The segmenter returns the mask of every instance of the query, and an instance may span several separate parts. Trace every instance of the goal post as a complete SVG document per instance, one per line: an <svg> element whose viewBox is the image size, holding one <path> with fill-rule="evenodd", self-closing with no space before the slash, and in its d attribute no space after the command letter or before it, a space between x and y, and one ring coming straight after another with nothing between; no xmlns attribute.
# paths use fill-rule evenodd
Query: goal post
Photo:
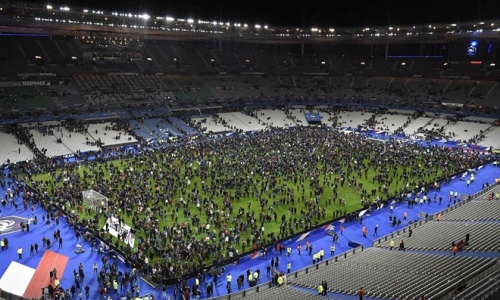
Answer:
<svg viewBox="0 0 500 300"><path fill-rule="evenodd" d="M83 204L84 206L92 208L94 210L102 208L106 209L108 206L108 198L105 196L99 193L94 190L86 190L82 191L82 198Z"/></svg>

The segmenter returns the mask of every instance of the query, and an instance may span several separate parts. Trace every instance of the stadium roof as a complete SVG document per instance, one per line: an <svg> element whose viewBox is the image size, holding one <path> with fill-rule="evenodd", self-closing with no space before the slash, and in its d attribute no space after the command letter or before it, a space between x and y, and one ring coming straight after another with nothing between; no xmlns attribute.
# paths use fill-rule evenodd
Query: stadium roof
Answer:
<svg viewBox="0 0 500 300"><path fill-rule="evenodd" d="M280 42L303 40L324 41L340 41L359 42L387 40L449 40L479 38L500 39L500 20L489 20L474 22L428 24L395 26L361 27L296 27L273 25L262 23L245 23L195 19L189 18L179 18L172 16L155 16L142 13L136 13L87 9L74 7L1 1L0 6L0 25L25 31L29 29L59 31L64 34L76 34L92 31L122 34L133 34L148 37L173 39L177 38L186 39L229 38L244 40L251 40Z"/></svg>

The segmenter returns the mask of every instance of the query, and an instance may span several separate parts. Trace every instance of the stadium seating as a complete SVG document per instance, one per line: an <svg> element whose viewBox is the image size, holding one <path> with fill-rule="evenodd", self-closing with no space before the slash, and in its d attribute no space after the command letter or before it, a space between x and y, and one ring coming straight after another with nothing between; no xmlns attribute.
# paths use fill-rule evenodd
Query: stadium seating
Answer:
<svg viewBox="0 0 500 300"><path fill-rule="evenodd" d="M483 131L484 137L485 138L480 139L479 143L487 147L491 147L496 148L494 149L500 148L500 143L498 139L498 137L500 134L500 128L496 127L491 127L484 132Z"/></svg>
<svg viewBox="0 0 500 300"><path fill-rule="evenodd" d="M196 130L185 123L180 119L176 117L170 117L169 120L173 125L183 131L186 135L191 136L195 136L199 134Z"/></svg>
<svg viewBox="0 0 500 300"><path fill-rule="evenodd" d="M89 124L87 129L90 136L95 140L100 140L104 146L116 145L125 144L137 143L137 139L133 136L132 136L125 132L114 129L114 124L109 122L104 122L106 123Z"/></svg>
<svg viewBox="0 0 500 300"><path fill-rule="evenodd" d="M257 118L261 120L261 122L267 126L269 126L279 128L287 128L292 126L292 122L287 116L283 110L273 109L275 110L266 109L265 110L261 110L256 112L257 116Z"/></svg>
<svg viewBox="0 0 500 300"><path fill-rule="evenodd" d="M373 115L373 113L368 112L356 111L352 111L350 112L341 112L339 115L339 121L341 124L340 128L341 127L347 127L356 128L359 126L363 126L367 123L365 122L370 119Z"/></svg>
<svg viewBox="0 0 500 300"><path fill-rule="evenodd" d="M7 160L14 162L23 161L33 159L34 155L30 149L24 144L19 144L17 139L14 135L4 132L0 132L0 139L2 142L2 147L1 145L0 150L1 164L6 163Z"/></svg>
<svg viewBox="0 0 500 300"><path fill-rule="evenodd" d="M395 134L398 131L402 130L405 125L406 122L409 122L409 117L404 115L397 115L381 114L376 116L377 128L378 128L387 132L391 134Z"/></svg>
<svg viewBox="0 0 500 300"><path fill-rule="evenodd" d="M261 130L265 128L265 125L259 124L259 120L250 116L244 114L239 112L233 112L231 113L219 113L219 117L226 122L229 127L233 129L240 130L244 132Z"/></svg>
<svg viewBox="0 0 500 300"><path fill-rule="evenodd" d="M470 277L477 271L483 271L497 264L497 259L460 256L456 257L444 255L430 254L400 251L390 251L385 249L371 248L335 262L331 261L328 265L320 265L316 271L309 272L307 276L300 276L295 279L290 279L289 283L312 288L327 277L329 281L329 291L354 295L359 287L363 285L367 296L385 298L414 298L421 295L433 295L440 291L453 289L449 282L459 282ZM456 270L464 270L468 272L456 272Z"/></svg>
<svg viewBox="0 0 500 300"><path fill-rule="evenodd" d="M230 299L234 299L257 300L277 299L300 300L328 299L333 299L331 298L318 295L315 289L308 293L297 288L293 286L288 285L284 285L280 287L271 287L263 289L260 285L257 293L256 288L254 288L247 290L243 293L236 293L232 295ZM266 284L266 286L270 284Z"/></svg>
<svg viewBox="0 0 500 300"><path fill-rule="evenodd" d="M491 269L493 269L491 273L479 279L472 285L453 297L454 300L465 300L488 299L500 290L500 285L497 283L500 282L500 268L497 266Z"/></svg>
<svg viewBox="0 0 500 300"><path fill-rule="evenodd" d="M99 151L98 140L104 146L143 142L154 142L203 134L225 134L309 125L303 113L320 111L323 125L351 132L355 128L382 130L394 134L402 131L407 135L430 132L443 142L448 139L487 147L500 148L500 128L492 123L498 120L498 100L500 96L500 72L485 65L473 66L467 63L453 63L446 67L440 59L403 59L333 55L332 45L319 39L312 44L295 45L247 39L243 42L231 39L207 38L190 41L158 41L145 37L133 45L114 46L98 33L91 33L93 39L100 41L91 46L82 39L59 40L55 37L34 38L2 38L0 50L0 76L6 83L0 90L2 124L22 123L21 127L29 131L37 148L44 149L47 157L62 156L80 151ZM384 298L412 298L425 294L448 298L458 282L469 281L466 289L456 299L476 299L497 291L500 278L498 259L491 257L473 257L476 252L492 253L500 251L499 201L486 201L485 192L476 199L465 204L454 205L444 212L442 222L432 221L413 227L414 233L406 245L410 252L388 251L389 240L382 241L375 247L337 261L331 260L317 264L306 276L299 271L289 278L292 284L277 288L269 285L234 293L229 299L316 299L315 288L324 279L328 279L331 292L355 295L358 287L365 286L368 296ZM2 161L22 161L30 159L35 155L27 146L20 144L14 134L0 132ZM471 235L471 244L464 250L469 256L449 256L451 242L464 238L466 233ZM89 133L76 132L64 125L66 120L86 120ZM53 78L24 76L16 73L54 73ZM176 20L178 26L195 39L202 35L189 33L191 26ZM134 135L119 129L120 121L129 126ZM35 87L20 80L47 81ZM467 116L474 113L490 114L492 118ZM420 117L408 116L417 109L425 114ZM9 87L11 79L24 86ZM94 51L104 58L92 61ZM487 192L500 192L500 187L496 186ZM405 231L396 240L404 239ZM205 28L203 24L196 24L197 28ZM115 123L111 118L121 119Z"/></svg>
<svg viewBox="0 0 500 300"><path fill-rule="evenodd" d="M485 131L487 129L492 125L488 124L476 123L470 122L459 121L445 126L444 131L449 132L453 134L455 140L462 141L466 143L470 143L471 141L475 140L479 132Z"/></svg>
<svg viewBox="0 0 500 300"><path fill-rule="evenodd" d="M296 125L297 126L301 127L302 126L309 126L304 114L306 112L303 108L299 107L295 107L297 108L290 109L288 112L288 116Z"/></svg>
<svg viewBox="0 0 500 300"><path fill-rule="evenodd" d="M227 125L223 123L221 119L211 116L206 118L202 117L192 118L192 124L202 132L202 133L207 134L214 133L214 134L218 133L227 132L231 131L231 130Z"/></svg>
<svg viewBox="0 0 500 300"><path fill-rule="evenodd" d="M412 250L435 251L451 251L451 246L452 242L458 243L460 241L465 239L466 234L470 234L472 238L471 243L463 250L472 252L485 251L491 251L495 252L500 251L500 224L485 221L481 223L482 219L470 219L466 221L459 221L453 222L449 221L448 214L444 214L443 219L447 221L436 222L429 222L423 225L414 228L411 238L407 238L406 234L395 237L394 242L399 245L400 240L404 240L406 248ZM390 240L380 244L380 247L389 248ZM471 206L466 210L471 210ZM472 210L475 214L477 210ZM494 208L499 209L498 205Z"/></svg>

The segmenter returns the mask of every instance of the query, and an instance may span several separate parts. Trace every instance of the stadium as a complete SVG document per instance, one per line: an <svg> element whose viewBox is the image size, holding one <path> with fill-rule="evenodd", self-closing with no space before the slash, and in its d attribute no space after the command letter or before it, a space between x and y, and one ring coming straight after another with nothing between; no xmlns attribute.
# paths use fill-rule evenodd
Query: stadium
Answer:
<svg viewBox="0 0 500 300"><path fill-rule="evenodd" d="M415 299L497 299L499 295L500 213L500 88L499 49L500 20L457 23L372 27L317 27L307 28L198 20L0 0L0 124L2 168L0 175L0 257L0 299Z"/></svg>

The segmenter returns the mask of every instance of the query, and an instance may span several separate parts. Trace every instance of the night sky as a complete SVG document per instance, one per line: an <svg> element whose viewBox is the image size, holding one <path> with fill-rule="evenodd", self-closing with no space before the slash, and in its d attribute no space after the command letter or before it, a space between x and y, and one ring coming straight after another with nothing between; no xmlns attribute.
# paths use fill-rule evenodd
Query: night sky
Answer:
<svg viewBox="0 0 500 300"><path fill-rule="evenodd" d="M343 1L333 0L307 0L275 1L253 0L244 1L236 0L146 0L99 1L95 0L84 1L68 0L49 1L53 6L63 5L96 9L116 10L120 12L147 13L153 16L172 16L178 18L185 18L202 19L207 21L236 22L252 24L309 27L321 26L344 27L401 25L441 23L476 21L486 21L500 18L500 5L497 0L347 0Z"/></svg>

